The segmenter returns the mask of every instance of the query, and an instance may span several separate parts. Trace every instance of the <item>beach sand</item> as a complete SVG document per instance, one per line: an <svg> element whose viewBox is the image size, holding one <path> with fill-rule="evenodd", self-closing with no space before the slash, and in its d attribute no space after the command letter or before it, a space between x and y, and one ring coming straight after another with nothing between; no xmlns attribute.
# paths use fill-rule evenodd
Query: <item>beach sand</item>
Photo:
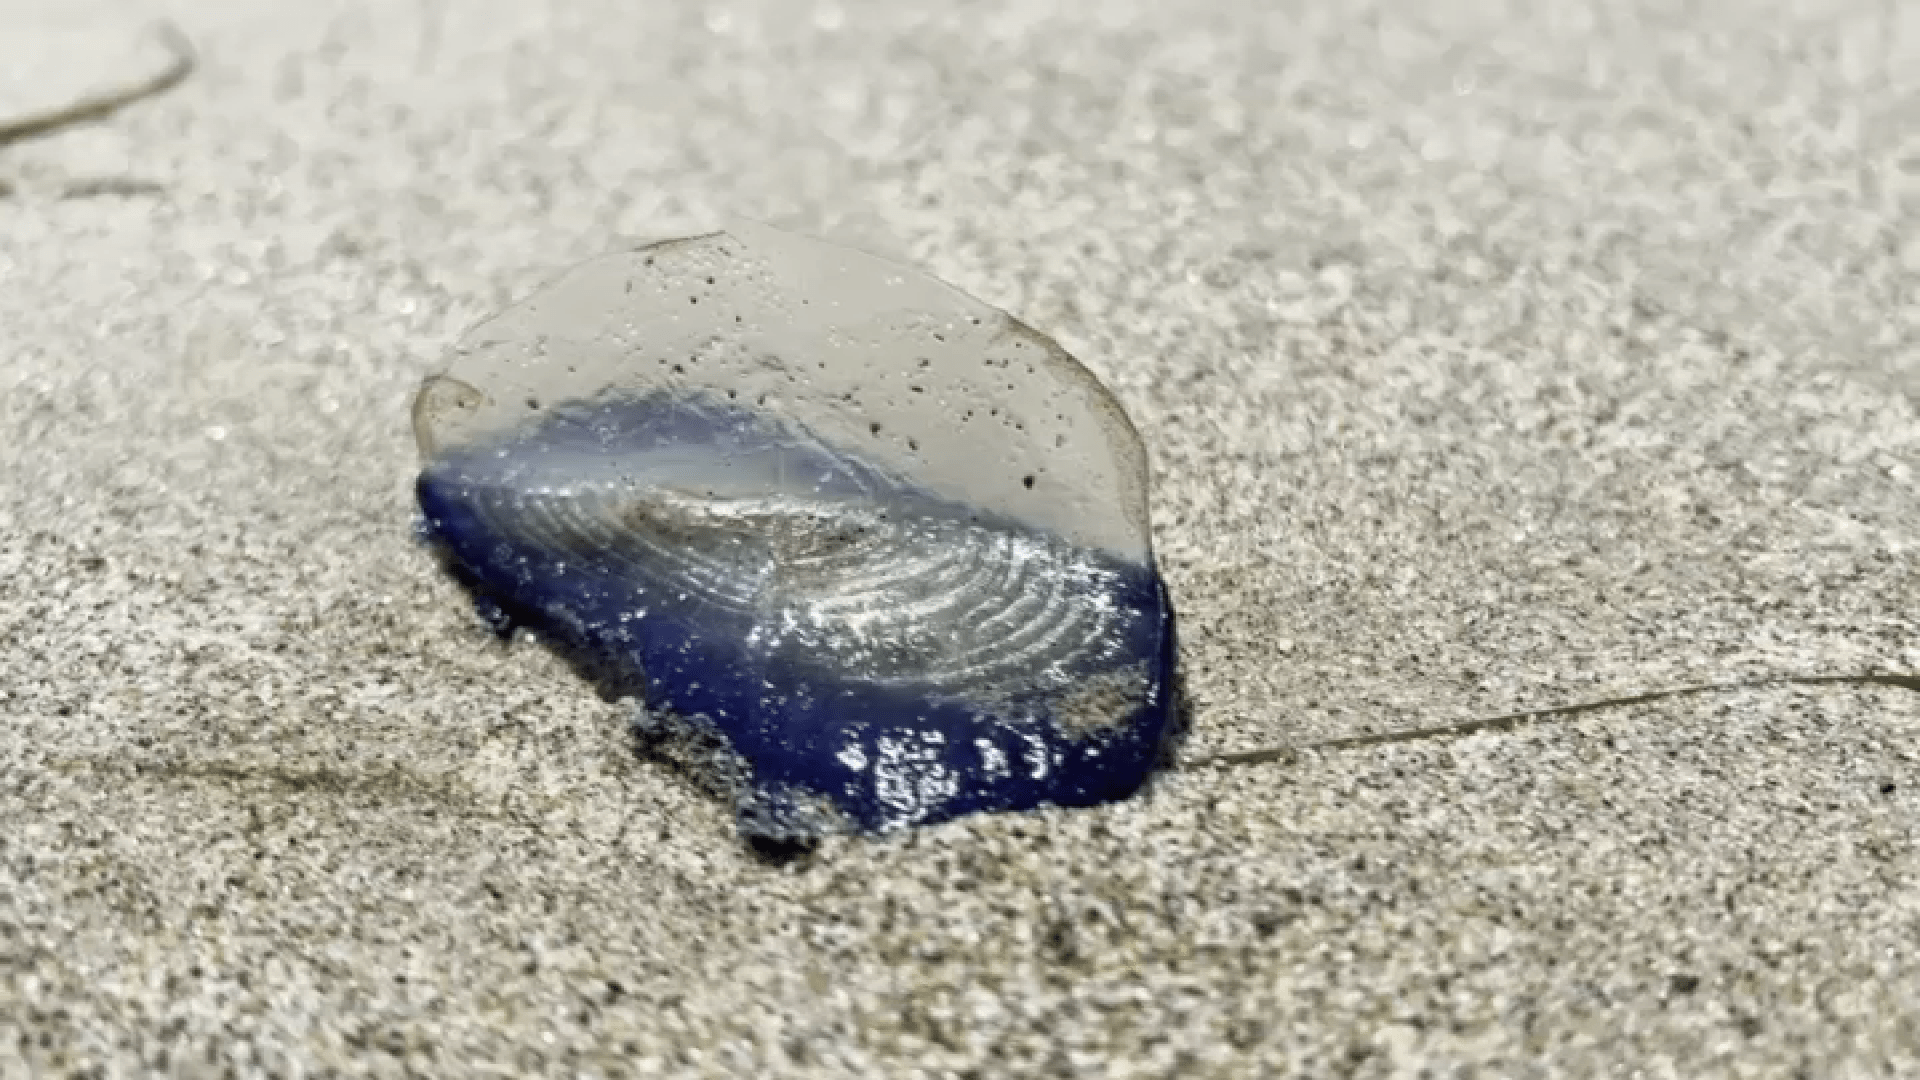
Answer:
<svg viewBox="0 0 1920 1080"><path fill-rule="evenodd" d="M1366 1076L1876 1076L1920 1074L1920 694L1889 684L1758 685L1558 716L1513 731L1302 751L1265 764L1212 767L1205 759L1698 684L1792 675L1920 672L1920 5L1858 2L1049 3L201 2L0 2L0 107L42 109L156 59L143 28L170 16L201 56L186 83L105 119L0 151L0 1075ZM633 752L626 719L536 645L495 643L411 536L409 397L463 329L576 260L743 215L896 253L1052 334L1114 386L1153 455L1156 545L1179 607L1193 727L1176 764L1124 805L966 820L877 838L834 838L806 858L770 864L740 845L727 809Z"/></svg>

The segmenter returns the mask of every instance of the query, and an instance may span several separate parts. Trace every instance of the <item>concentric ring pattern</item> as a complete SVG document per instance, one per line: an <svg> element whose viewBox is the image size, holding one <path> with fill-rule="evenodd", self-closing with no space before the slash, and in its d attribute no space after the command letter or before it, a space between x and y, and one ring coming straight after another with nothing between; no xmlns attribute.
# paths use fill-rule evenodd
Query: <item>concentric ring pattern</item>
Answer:
<svg viewBox="0 0 1920 1080"><path fill-rule="evenodd" d="M886 685L992 700L1068 685L1078 673L1113 665L1140 614L1100 601L1119 585L1115 569L1055 538L985 525L865 474L871 490L808 497L791 493L729 498L671 486L643 488L628 484L548 484L529 489L498 483L466 484L475 519L488 532L561 556L612 580L630 581L644 612L647 595L672 597L675 603L705 605L752 622L747 643L755 653L789 653L813 667Z"/></svg>

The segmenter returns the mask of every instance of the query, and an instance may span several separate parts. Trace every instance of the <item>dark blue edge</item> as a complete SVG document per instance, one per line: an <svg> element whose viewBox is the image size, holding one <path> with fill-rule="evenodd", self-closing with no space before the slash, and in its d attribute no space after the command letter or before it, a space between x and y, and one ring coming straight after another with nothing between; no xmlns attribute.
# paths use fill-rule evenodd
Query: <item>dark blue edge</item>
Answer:
<svg viewBox="0 0 1920 1080"><path fill-rule="evenodd" d="M734 800L741 832L759 840L804 841L825 832L880 829L935 822L977 812L1029 810L1043 805L1088 806L1127 798L1143 786L1185 729L1173 606L1156 565L1111 564L1122 584L1115 599L1143 613L1129 655L1151 655L1152 700L1096 734L1071 739L1052 724L1050 702L1040 698L1004 703L986 715L977 703L943 700L808 671L756 670L741 646L745 630L697 610L675 610L660 596L638 596L562 559L491 533L462 503L465 469L428 467L415 483L422 516L416 530L447 572L470 593L479 616L503 639L527 627L609 701L632 697L642 704L634 728L640 747L682 765L703 788ZM958 781L958 789L925 813L915 814L882 791L872 768L887 746L906 749ZM642 603L655 613L646 633L630 636L619 616ZM758 682L768 676L796 692L770 704ZM868 768L858 772L842 763L849 742L863 749ZM1026 758L1037 742L1049 761L1042 776ZM1006 761L1006 769L990 768L988 752ZM895 769L894 795L904 774Z"/></svg>

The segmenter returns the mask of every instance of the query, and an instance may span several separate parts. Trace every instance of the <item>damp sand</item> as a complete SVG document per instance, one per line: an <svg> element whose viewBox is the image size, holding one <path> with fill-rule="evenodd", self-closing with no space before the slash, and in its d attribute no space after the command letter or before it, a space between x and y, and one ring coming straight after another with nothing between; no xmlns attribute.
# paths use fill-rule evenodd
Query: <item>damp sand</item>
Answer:
<svg viewBox="0 0 1920 1080"><path fill-rule="evenodd" d="M1917 227L1910 166L1920 27L1899 4L1575 3L1501 13L1477 4L908 5L54 3L14 0L0 17L0 58L66 48L59 77L109 82L131 34L169 10L202 59L185 84L103 121L0 147L0 732L0 1074L356 1075L1285 1076L1883 1075L1920 1071L1920 694L1890 684L1763 685L1564 715L1512 731L1307 752L1240 768L1176 767L1137 800L1103 809L970 819L767 864L743 849L726 809L631 749L625 719L538 647L496 645L410 536L408 400L460 331L577 259L745 215L902 256L1053 335L1116 388L1154 458L1156 543L1179 608L1193 723L1183 761L1762 675L1920 671ZM48 103L7 83L9 108Z"/></svg>

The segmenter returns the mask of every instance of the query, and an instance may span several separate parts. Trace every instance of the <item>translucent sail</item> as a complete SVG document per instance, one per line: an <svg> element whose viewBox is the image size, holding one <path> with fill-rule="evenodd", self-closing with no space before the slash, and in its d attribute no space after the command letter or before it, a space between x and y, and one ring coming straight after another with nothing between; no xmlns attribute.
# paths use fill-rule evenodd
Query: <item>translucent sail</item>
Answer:
<svg viewBox="0 0 1920 1080"><path fill-rule="evenodd" d="M417 488L428 532L451 570L502 623L530 625L610 692L641 697L646 729L736 797L748 832L787 838L846 828L886 828L976 811L1097 802L1136 790L1156 760L1170 717L1173 618L1149 548L1144 450L1117 403L1088 371L1041 334L923 274L859 252L750 225L591 261L469 334L446 374L427 380L413 410L424 465Z"/></svg>

